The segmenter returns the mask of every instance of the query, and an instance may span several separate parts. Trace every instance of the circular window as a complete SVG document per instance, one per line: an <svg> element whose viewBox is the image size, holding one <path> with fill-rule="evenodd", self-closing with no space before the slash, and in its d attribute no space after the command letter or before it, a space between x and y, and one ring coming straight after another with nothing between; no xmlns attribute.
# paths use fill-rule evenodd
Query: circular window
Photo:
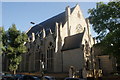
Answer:
<svg viewBox="0 0 120 80"><path fill-rule="evenodd" d="M83 32L83 28L80 24L78 25L77 25L76 29L76 33L80 33Z"/></svg>

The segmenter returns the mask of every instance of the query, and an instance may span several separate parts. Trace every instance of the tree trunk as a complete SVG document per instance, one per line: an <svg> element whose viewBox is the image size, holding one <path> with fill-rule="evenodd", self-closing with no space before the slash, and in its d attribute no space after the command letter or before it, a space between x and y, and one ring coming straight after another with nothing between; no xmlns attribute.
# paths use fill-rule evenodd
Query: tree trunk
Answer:
<svg viewBox="0 0 120 80"><path fill-rule="evenodd" d="M13 72L14 76L16 74L16 70L14 70Z"/></svg>

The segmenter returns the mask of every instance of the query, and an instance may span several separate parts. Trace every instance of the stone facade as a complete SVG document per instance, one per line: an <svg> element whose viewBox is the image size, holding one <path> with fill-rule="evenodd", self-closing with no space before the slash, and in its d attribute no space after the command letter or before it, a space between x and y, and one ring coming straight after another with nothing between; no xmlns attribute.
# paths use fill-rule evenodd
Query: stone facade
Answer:
<svg viewBox="0 0 120 80"><path fill-rule="evenodd" d="M31 28L27 33L29 37L29 42L25 44L28 48L28 53L24 54L23 56L23 60L20 66L20 70L23 71L35 72L38 71L39 73L41 66L41 61L44 63L45 69L48 72L68 72L70 66L74 66L76 70L80 70L84 68L87 69L91 69L93 68L92 63L92 47L94 43L94 42L91 36L89 23L88 19L86 19L84 18L80 8L79 5L74 6L76 7L71 8L68 6L66 7L65 12L64 12L41 23L32 27Z"/></svg>
<svg viewBox="0 0 120 80"><path fill-rule="evenodd" d="M28 52L27 53L22 55L23 57L23 58L18 70L22 72L40 72L43 65L44 65L44 70L47 72L68 72L70 66L74 66L76 70L82 70L83 68L88 69L92 69L92 52L91 50L94 43L94 42L91 36L89 23L88 19L85 19L78 4L75 7L71 8L68 6L66 7L65 12L59 14L45 21L30 28L26 33L28 34L29 40L30 41L25 44L27 46L28 50ZM7 69L3 70L5 71L9 70ZM7 61L3 61L3 63L5 62ZM5 66L4 64L3 66Z"/></svg>

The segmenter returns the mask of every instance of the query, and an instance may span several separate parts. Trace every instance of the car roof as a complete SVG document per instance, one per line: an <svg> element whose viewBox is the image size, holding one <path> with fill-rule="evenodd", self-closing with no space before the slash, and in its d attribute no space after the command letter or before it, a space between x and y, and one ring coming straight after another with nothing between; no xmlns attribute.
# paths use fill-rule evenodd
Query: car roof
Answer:
<svg viewBox="0 0 120 80"><path fill-rule="evenodd" d="M80 80L80 78L74 78L68 77L64 79L79 79Z"/></svg>
<svg viewBox="0 0 120 80"><path fill-rule="evenodd" d="M45 76L43 77L54 78L54 76L53 76Z"/></svg>

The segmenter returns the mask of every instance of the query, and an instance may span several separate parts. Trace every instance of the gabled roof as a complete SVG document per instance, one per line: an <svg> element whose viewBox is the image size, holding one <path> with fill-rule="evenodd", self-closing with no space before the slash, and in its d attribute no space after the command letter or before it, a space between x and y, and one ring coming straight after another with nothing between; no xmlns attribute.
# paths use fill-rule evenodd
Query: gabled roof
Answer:
<svg viewBox="0 0 120 80"><path fill-rule="evenodd" d="M64 12L62 13L61 13L43 22L34 26L29 30L27 34L29 35L27 36L31 35L32 32L37 33L37 32L42 30L44 28L47 32L47 29L51 29L53 33L55 29L55 24L56 22L60 23L65 24L65 12Z"/></svg>
<svg viewBox="0 0 120 80"><path fill-rule="evenodd" d="M71 36L65 37L63 46L61 51L64 51L74 49L80 48L82 41L85 30L81 33L79 33Z"/></svg>
<svg viewBox="0 0 120 80"><path fill-rule="evenodd" d="M47 21L41 22L41 23L34 26L27 32L28 36L32 34L32 32L37 33L37 32L42 30L44 28L47 32L47 28L48 30L50 28L53 33L55 30L55 24L56 22L61 23L63 24L61 25L64 25L66 21L65 20L65 11L51 18L46 20ZM73 11L75 7L73 7L72 9L71 7L71 13ZM47 35L47 34L46 33L46 35Z"/></svg>

